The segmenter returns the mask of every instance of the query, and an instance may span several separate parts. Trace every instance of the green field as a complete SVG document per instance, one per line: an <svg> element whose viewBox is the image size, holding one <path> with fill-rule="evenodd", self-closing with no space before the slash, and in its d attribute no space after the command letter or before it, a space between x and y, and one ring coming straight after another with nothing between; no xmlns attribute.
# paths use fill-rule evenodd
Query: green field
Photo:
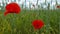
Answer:
<svg viewBox="0 0 60 34"><path fill-rule="evenodd" d="M21 14L9 14L6 16L4 16L4 12L0 11L0 34L59 34L60 28L59 30L60 26L59 28L60 20L60 10L23 10L19 13ZM45 25L44 26L44 27L39 30L35 31L34 30L33 26L32 25L32 21L36 19L40 19L43 20Z"/></svg>

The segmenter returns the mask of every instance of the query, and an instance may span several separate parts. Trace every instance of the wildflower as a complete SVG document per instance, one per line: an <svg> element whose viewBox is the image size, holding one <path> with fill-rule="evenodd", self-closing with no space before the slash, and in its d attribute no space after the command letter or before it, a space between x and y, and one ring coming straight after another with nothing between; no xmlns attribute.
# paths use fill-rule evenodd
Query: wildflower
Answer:
<svg viewBox="0 0 60 34"><path fill-rule="evenodd" d="M55 7L60 8L60 6L58 5Z"/></svg>
<svg viewBox="0 0 60 34"><path fill-rule="evenodd" d="M18 14L21 10L20 6L16 3L14 2L7 4L5 8L6 10L4 13L5 17L8 13L14 13Z"/></svg>
<svg viewBox="0 0 60 34"><path fill-rule="evenodd" d="M40 29L44 26L44 22L41 20L35 20L32 22L32 26L35 28L33 29Z"/></svg>

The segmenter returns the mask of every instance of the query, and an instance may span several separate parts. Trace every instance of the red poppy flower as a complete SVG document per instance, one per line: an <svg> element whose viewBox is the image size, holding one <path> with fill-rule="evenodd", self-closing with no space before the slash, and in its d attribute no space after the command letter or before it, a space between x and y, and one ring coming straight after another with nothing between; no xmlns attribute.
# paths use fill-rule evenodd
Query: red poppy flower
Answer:
<svg viewBox="0 0 60 34"><path fill-rule="evenodd" d="M44 22L41 20L34 20L32 23L32 24L35 30L36 29L40 29L44 26Z"/></svg>
<svg viewBox="0 0 60 34"><path fill-rule="evenodd" d="M5 8L6 10L4 14L5 16L9 13L14 13L18 14L21 10L20 6L16 3L14 2L7 4Z"/></svg>
<svg viewBox="0 0 60 34"><path fill-rule="evenodd" d="M55 7L60 8L59 4L58 6Z"/></svg>

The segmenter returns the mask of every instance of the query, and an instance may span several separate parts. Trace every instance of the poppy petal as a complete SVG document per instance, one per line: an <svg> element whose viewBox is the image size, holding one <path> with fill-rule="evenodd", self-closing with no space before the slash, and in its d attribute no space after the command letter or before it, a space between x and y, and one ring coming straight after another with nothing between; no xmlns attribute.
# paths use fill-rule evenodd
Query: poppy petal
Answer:
<svg viewBox="0 0 60 34"><path fill-rule="evenodd" d="M34 20L32 23L32 24L35 30L36 29L40 29L44 26L44 22L41 20Z"/></svg>
<svg viewBox="0 0 60 34"><path fill-rule="evenodd" d="M8 4L7 4L5 8L7 11L6 10L4 14L7 15L5 14L12 13L16 13L16 14L20 13L21 9L19 5L17 3L13 2ZM7 13L7 12L8 12L9 13Z"/></svg>

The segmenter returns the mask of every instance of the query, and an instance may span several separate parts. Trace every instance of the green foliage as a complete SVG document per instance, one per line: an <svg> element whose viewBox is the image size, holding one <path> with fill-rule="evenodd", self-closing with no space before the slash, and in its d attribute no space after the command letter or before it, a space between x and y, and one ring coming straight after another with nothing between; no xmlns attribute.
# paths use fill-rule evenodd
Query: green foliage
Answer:
<svg viewBox="0 0 60 34"><path fill-rule="evenodd" d="M22 10L20 14L9 14L6 16L3 15L4 12L3 11L0 15L2 14L2 16L0 16L0 34L59 34L59 30L60 16L60 12L57 10L30 10L30 11L28 10L24 11L26 10ZM43 20L45 24L44 27L39 30L35 31L34 30L33 26L32 25L32 21L36 19L40 19Z"/></svg>

